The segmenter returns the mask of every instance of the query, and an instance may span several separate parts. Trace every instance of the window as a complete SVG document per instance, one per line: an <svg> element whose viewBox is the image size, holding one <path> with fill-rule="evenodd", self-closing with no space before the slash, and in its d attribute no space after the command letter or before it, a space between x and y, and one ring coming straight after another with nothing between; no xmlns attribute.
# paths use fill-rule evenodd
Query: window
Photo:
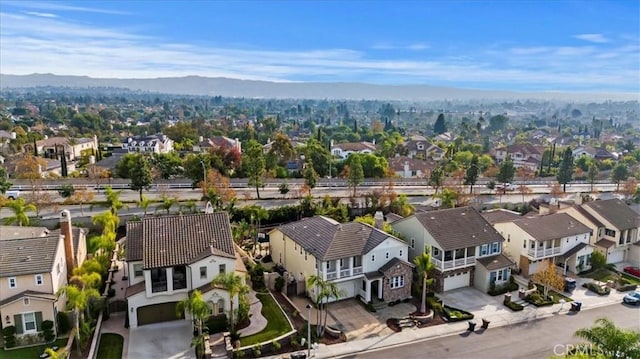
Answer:
<svg viewBox="0 0 640 359"><path fill-rule="evenodd" d="M413 238L411 240L411 244L410 246L413 250L415 247L415 239Z"/></svg>
<svg viewBox="0 0 640 359"><path fill-rule="evenodd" d="M386 252L385 255L385 259L389 259L389 252Z"/></svg>
<svg viewBox="0 0 640 359"><path fill-rule="evenodd" d="M391 289L394 289L404 287L404 275L399 275L401 276L395 276L391 278L390 285Z"/></svg>
<svg viewBox="0 0 640 359"><path fill-rule="evenodd" d="M399 256L401 257L403 255L403 251L401 248L399 251Z"/></svg>
<svg viewBox="0 0 640 359"><path fill-rule="evenodd" d="M366 291L366 281L364 280L362 280L362 290L365 291Z"/></svg>
<svg viewBox="0 0 640 359"><path fill-rule="evenodd" d="M354 256L352 260L353 264L353 267L361 267L362 265L362 257L360 256Z"/></svg>
<svg viewBox="0 0 640 359"><path fill-rule="evenodd" d="M35 332L36 330L36 322L35 315L32 311L32 313L25 313L21 316L23 316L23 325L24 331L25 333L30 332Z"/></svg>
<svg viewBox="0 0 640 359"><path fill-rule="evenodd" d="M41 274L36 274L35 277L35 282L37 286L39 286L43 284L43 275Z"/></svg>
<svg viewBox="0 0 640 359"><path fill-rule="evenodd" d="M374 262L375 262L375 254L372 254L371 257L371 261Z"/></svg>
<svg viewBox="0 0 640 359"><path fill-rule="evenodd" d="M202 279L206 279L207 277L207 267L205 266L199 268L200 272L200 278Z"/></svg>
<svg viewBox="0 0 640 359"><path fill-rule="evenodd" d="M24 298L23 299L23 303L26 307L27 306L30 304L30 298L26 297Z"/></svg>
<svg viewBox="0 0 640 359"><path fill-rule="evenodd" d="M487 244L483 244L481 247L481 256L487 255L488 253L488 246Z"/></svg>
<svg viewBox="0 0 640 359"><path fill-rule="evenodd" d="M9 279L8 277L8 282L9 288L17 288L17 281L16 277L10 277Z"/></svg>
<svg viewBox="0 0 640 359"><path fill-rule="evenodd" d="M57 274L60 274L61 270L60 267L60 263L57 263Z"/></svg>
<svg viewBox="0 0 640 359"><path fill-rule="evenodd" d="M606 229L605 227L605 235L612 237L615 237L616 233L616 231L614 230Z"/></svg>
<svg viewBox="0 0 640 359"><path fill-rule="evenodd" d="M305 250L304 257L305 261L307 261L308 255L308 254Z"/></svg>
<svg viewBox="0 0 640 359"><path fill-rule="evenodd" d="M433 255L437 257L438 255L439 257L440 251L438 248L434 247L432 247L433 251Z"/></svg>
<svg viewBox="0 0 640 359"><path fill-rule="evenodd" d="M527 246L527 241L525 238L523 241L523 248L525 248L526 250Z"/></svg>
<svg viewBox="0 0 640 359"><path fill-rule="evenodd" d="M143 271L142 266L144 265L140 264L134 264L133 269L134 267L134 277L139 277L143 276Z"/></svg>
<svg viewBox="0 0 640 359"><path fill-rule="evenodd" d="M226 272L226 265L224 264L220 264L219 267L219 274L227 273Z"/></svg>
<svg viewBox="0 0 640 359"><path fill-rule="evenodd" d="M224 312L224 299L219 299L217 303L217 314L223 314Z"/></svg>
<svg viewBox="0 0 640 359"><path fill-rule="evenodd" d="M510 234L508 234L507 241L508 242L510 242Z"/></svg>
<svg viewBox="0 0 640 359"><path fill-rule="evenodd" d="M498 253L499 251L499 242L493 242L492 245L491 253Z"/></svg>

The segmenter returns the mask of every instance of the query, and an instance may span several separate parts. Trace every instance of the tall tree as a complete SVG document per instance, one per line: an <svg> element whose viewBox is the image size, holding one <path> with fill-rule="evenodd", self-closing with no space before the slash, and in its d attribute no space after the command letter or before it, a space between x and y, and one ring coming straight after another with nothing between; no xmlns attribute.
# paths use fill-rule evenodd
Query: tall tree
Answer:
<svg viewBox="0 0 640 359"><path fill-rule="evenodd" d="M348 164L346 168L347 170L347 185L353 189L353 196L355 199L356 195L357 187L363 182L364 178L364 172L362 164L359 156L352 156L348 160Z"/></svg>
<svg viewBox="0 0 640 359"><path fill-rule="evenodd" d="M307 286L314 289L315 295L312 299L315 303L317 308L316 333L318 337L322 337L326 328L326 322L328 314L328 302L332 299L338 299L342 294L336 283L332 281L324 280L320 275L311 275L307 280Z"/></svg>
<svg viewBox="0 0 640 359"><path fill-rule="evenodd" d="M249 179L248 184L255 187L256 191L257 199L260 199L260 194L259 189L264 186L264 181L263 177L266 170L266 164L262 147L256 140L250 140L245 148L245 151L242 158L242 163L245 173Z"/></svg>
<svg viewBox="0 0 640 359"><path fill-rule="evenodd" d="M576 351L581 352L580 348L593 350L594 349L602 354L603 358L640 358L640 332L636 330L629 330L616 327L613 321L607 318L600 318L596 320L596 325L589 328L583 328L576 331L575 336L588 342L587 344L579 345Z"/></svg>
<svg viewBox="0 0 640 359"><path fill-rule="evenodd" d="M63 146L62 150L61 163L61 176L65 178L68 177L68 169L67 165L66 154Z"/></svg>
<svg viewBox="0 0 640 359"><path fill-rule="evenodd" d="M479 169L478 162L479 162L477 154L474 154L468 167L465 173L464 184L470 186L470 193L473 193L473 187L476 183L479 176Z"/></svg>
<svg viewBox="0 0 640 359"><path fill-rule="evenodd" d="M129 169L129 173L131 176L131 182L130 186L132 190L140 192L139 193L140 200L142 200L142 194L143 190L149 190L153 182L153 177L152 168L149 160L146 155L138 154L134 159L133 163L133 167Z"/></svg>
<svg viewBox="0 0 640 359"><path fill-rule="evenodd" d="M628 177L629 176L629 172L628 168L626 164L622 162L618 162L613 169L611 177L612 177L612 179L616 185L616 191L619 191L619 186L621 181L625 181Z"/></svg>
<svg viewBox="0 0 640 359"><path fill-rule="evenodd" d="M224 273L220 274L212 280L212 286L221 286L228 292L229 296L230 304L229 319L230 331L232 334L235 333L234 306L235 301L237 296L242 296L246 294L249 290L243 278L239 276L234 272Z"/></svg>
<svg viewBox="0 0 640 359"><path fill-rule="evenodd" d="M303 171L303 176L305 180L305 184L308 186L309 190L309 195L311 195L311 190L316 187L319 176L315 170L313 166L312 158L311 160L310 158L306 160L306 162L305 167Z"/></svg>
<svg viewBox="0 0 640 359"><path fill-rule="evenodd" d="M203 322L211 313L211 309L207 302L203 298L202 294L199 290L195 290L190 293L189 297L180 301L176 307L177 316L181 317L184 312L190 313L196 326L198 334L193 343L191 344L200 345L203 343Z"/></svg>
<svg viewBox="0 0 640 359"><path fill-rule="evenodd" d="M426 306L426 299L428 287L432 283L434 279L429 277L429 273L435 270L435 265L431 259L431 251L429 246L425 246L425 250L419 255L414 258L414 262L417 271L422 278L422 292L420 313L427 315Z"/></svg>
<svg viewBox="0 0 640 359"><path fill-rule="evenodd" d="M434 132L437 134L442 134L448 131L447 130L444 114L440 113L437 118L435 123L434 124Z"/></svg>
<svg viewBox="0 0 640 359"><path fill-rule="evenodd" d="M123 190L115 191L110 187L105 187L105 195L106 199L105 202L105 206L110 209L111 213L117 216L118 211L124 207L124 203L121 201L120 196Z"/></svg>
<svg viewBox="0 0 640 359"><path fill-rule="evenodd" d="M67 298L67 307L75 311L75 316L76 338L79 352L82 353L81 348L81 323L84 323L84 314L91 300L96 299L100 297L98 290L86 284L77 285L73 284L69 284L64 286L57 292L57 296L65 295Z"/></svg>
<svg viewBox="0 0 640 359"><path fill-rule="evenodd" d="M5 218L4 223L8 225L16 223L20 226L28 226L30 221L27 212L32 211L36 211L36 206L31 203L26 203L23 198L18 198L13 200L9 200L6 205L13 213L13 215Z"/></svg>
<svg viewBox="0 0 640 359"><path fill-rule="evenodd" d="M444 170L440 167L436 167L435 169L431 171L430 176L428 180L428 185L433 187L435 191L434 190L434 195L438 193L438 189L443 185L445 176L444 174Z"/></svg>
<svg viewBox="0 0 640 359"><path fill-rule="evenodd" d="M5 169L1 166L0 167L0 195L4 195L12 186L13 184L8 181L8 177Z"/></svg>
<svg viewBox="0 0 640 359"><path fill-rule="evenodd" d="M531 278L533 281L539 283L543 285L544 299L548 298L549 289L553 289L557 291L562 291L564 284L564 279L562 275L557 271L555 266L552 261L548 260L545 266L543 263L542 269L532 275Z"/></svg>
<svg viewBox="0 0 640 359"><path fill-rule="evenodd" d="M590 192L593 192L593 188L599 174L599 170L597 165L594 161L588 166L587 178L589 182L590 186Z"/></svg>
<svg viewBox="0 0 640 359"><path fill-rule="evenodd" d="M571 147L567 147L564 151L560 165L557 175L557 181L563 185L563 192L566 192L566 187L567 183L569 183L573 180L574 166L573 159L573 155Z"/></svg>
<svg viewBox="0 0 640 359"><path fill-rule="evenodd" d="M499 171L495 179L500 183L504 184L508 183L512 181L515 175L516 169L511 158L508 154L507 157L500 165ZM506 186L504 186L504 190L506 193Z"/></svg>

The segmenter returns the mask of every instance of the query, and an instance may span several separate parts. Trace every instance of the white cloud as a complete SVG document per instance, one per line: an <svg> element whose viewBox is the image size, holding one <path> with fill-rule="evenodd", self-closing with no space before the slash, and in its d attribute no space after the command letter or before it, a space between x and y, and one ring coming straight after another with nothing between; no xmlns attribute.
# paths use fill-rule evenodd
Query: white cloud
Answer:
<svg viewBox="0 0 640 359"><path fill-rule="evenodd" d="M0 13L0 61L3 73L17 74L44 73L119 78L147 78L194 75L276 81L302 81L312 79L326 81L371 81L381 83L426 83L454 85L471 84L497 87L563 89L610 89L616 91L638 91L639 77L636 65L640 62L637 42L625 42L616 47L579 46L491 47L487 51L468 50L449 55L424 52L412 57L401 56L378 58L375 51L371 53L349 49L278 50L167 42L163 39L141 35L128 28L109 28L71 22L65 19L23 15L25 14ZM426 44L417 43L402 46L406 50L422 50L428 48ZM397 49L397 45L379 43L377 49Z"/></svg>
<svg viewBox="0 0 640 359"><path fill-rule="evenodd" d="M582 34L574 35L574 39L575 38L586 41L596 43L609 43L607 42L611 41L602 34L596 33L593 33L589 34Z"/></svg>
<svg viewBox="0 0 640 359"><path fill-rule="evenodd" d="M30 9L53 11L83 12L117 15L128 15L131 13L115 10L103 9L99 8L68 5L59 3L51 2L25 1L4 1L5 5L19 8Z"/></svg>
<svg viewBox="0 0 640 359"><path fill-rule="evenodd" d="M30 15L35 16L49 18L57 18L58 16L56 14L40 12L31 11L27 11L24 13Z"/></svg>
<svg viewBox="0 0 640 359"><path fill-rule="evenodd" d="M381 42L374 44L371 48L375 50L403 50L420 51L425 50L429 48L428 44L422 42L405 45L397 44L392 44L388 42Z"/></svg>

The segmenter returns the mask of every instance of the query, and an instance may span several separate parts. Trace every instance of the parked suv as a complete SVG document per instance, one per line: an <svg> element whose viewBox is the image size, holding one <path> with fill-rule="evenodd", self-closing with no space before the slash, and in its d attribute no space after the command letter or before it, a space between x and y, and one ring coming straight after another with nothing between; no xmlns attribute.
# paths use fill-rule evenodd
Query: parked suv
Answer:
<svg viewBox="0 0 640 359"><path fill-rule="evenodd" d="M20 194L21 193L17 190L10 190L6 192L4 196L8 199L14 200L18 198Z"/></svg>

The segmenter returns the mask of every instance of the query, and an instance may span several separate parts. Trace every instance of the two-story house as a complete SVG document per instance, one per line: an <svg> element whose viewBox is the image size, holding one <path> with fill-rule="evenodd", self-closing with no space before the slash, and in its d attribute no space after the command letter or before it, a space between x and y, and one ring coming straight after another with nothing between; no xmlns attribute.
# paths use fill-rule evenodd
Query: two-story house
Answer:
<svg viewBox="0 0 640 359"><path fill-rule="evenodd" d="M408 247L406 243L396 237L370 225L357 222L340 223L324 216L315 216L275 228L269 232L270 248L273 260L277 264L281 265L299 281L305 282L312 275L320 276L324 280L334 282L341 292L340 299L357 297L366 302L375 301L393 302L411 297L412 268L415 266L407 261ZM306 288L308 295L313 299L316 294L316 287Z"/></svg>
<svg viewBox="0 0 640 359"><path fill-rule="evenodd" d="M409 258L412 259L424 252L426 245L431 249L432 262L435 264L434 287L436 291L441 292L473 285L477 288L484 291L488 290L492 281L497 285L505 283L511 274L511 267L515 264L502 254L502 246L503 238L479 212L474 207L462 207L419 213L391 223L392 227L409 240Z"/></svg>
<svg viewBox="0 0 640 359"><path fill-rule="evenodd" d="M122 144L122 148L126 150L130 153L168 153L173 151L173 145L174 141L169 138L165 135L150 135L148 136L139 136L127 138Z"/></svg>
<svg viewBox="0 0 640 359"><path fill-rule="evenodd" d="M57 328L57 313L66 310L66 296L56 297L57 291L67 284L67 266L65 254L64 236L58 234L33 237L29 238L9 238L8 232L3 232L0 236L0 319L2 323L2 327L15 326L17 336L31 335L36 336L42 331L42 321L49 320L54 322L54 329Z"/></svg>
<svg viewBox="0 0 640 359"><path fill-rule="evenodd" d="M438 161L442 160L445 154L445 150L429 142L426 138L421 138L417 137L411 139L407 141L403 145L407 152L408 157L417 159Z"/></svg>
<svg viewBox="0 0 640 359"><path fill-rule="evenodd" d="M197 289L201 291L205 300L210 304L214 315L226 313L231 310L229 294L225 289L211 285L212 280L220 274L235 271L244 278L246 271L241 260L237 259L232 237L228 214L224 212L155 217L146 217L141 221L127 223L126 247L127 263L129 275L129 286L126 290L130 328L143 325L185 318L185 313L178 317L176 313L177 303L188 297L190 291ZM234 300L233 310L237 310L238 300Z"/></svg>
<svg viewBox="0 0 640 359"><path fill-rule="evenodd" d="M66 158L70 161L76 161L83 153L87 154L98 150L98 140L96 135L92 137L82 138L52 137L35 142L38 149L38 153L42 154L46 158L55 158L57 153L60 157L64 151Z"/></svg>
<svg viewBox="0 0 640 359"><path fill-rule="evenodd" d="M607 257L607 263L631 262L640 263L640 216L621 200L617 199L593 201L570 207L560 209L557 211L566 213L587 226L591 229L590 244Z"/></svg>
<svg viewBox="0 0 640 359"><path fill-rule="evenodd" d="M429 178L431 171L436 168L437 164L432 160L424 160L412 158L404 156L400 156L396 157L388 158L389 168L398 178Z"/></svg>
<svg viewBox="0 0 640 359"><path fill-rule="evenodd" d="M332 139L331 146L331 154L337 158L342 159L346 159L349 155L353 153L370 154L375 153L376 149L375 143L367 142L350 142L340 143L334 144Z"/></svg>
<svg viewBox="0 0 640 359"><path fill-rule="evenodd" d="M527 168L531 170L536 170L539 166L542 157L543 149L538 146L536 146L529 144L516 144L505 147L499 147L495 149L494 156L499 164L509 156L516 168Z"/></svg>
<svg viewBox="0 0 640 359"><path fill-rule="evenodd" d="M590 268L590 259L593 248L589 243L589 238L591 234L591 229L566 213L556 213L546 215L521 218L516 220L494 223L495 228L505 238L504 251L507 256L516 260L523 275L528 276L533 274L544 268L544 263L550 260L555 264L564 268L565 275L568 271L576 274Z"/></svg>

